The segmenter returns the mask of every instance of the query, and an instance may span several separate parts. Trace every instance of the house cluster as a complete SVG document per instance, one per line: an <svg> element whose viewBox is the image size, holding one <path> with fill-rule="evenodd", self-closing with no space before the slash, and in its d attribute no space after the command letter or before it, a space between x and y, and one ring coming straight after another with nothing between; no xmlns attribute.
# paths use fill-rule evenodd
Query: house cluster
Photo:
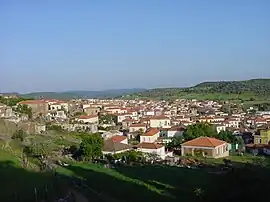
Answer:
<svg viewBox="0 0 270 202"><path fill-rule="evenodd" d="M92 99L75 99L67 101L55 100L33 100L23 101L17 104L26 105L31 107L34 117L39 117L45 120L59 125L68 130L85 130L91 132L100 132L105 141L104 148L104 153L117 153L132 149L148 153L155 153L163 159L173 154L169 151L167 151L164 145L172 140L173 137L181 137L187 126L200 122L205 122L213 125L218 133L227 130L231 131L237 136L241 136L248 148L263 149L269 147L270 139L270 112L264 112L250 113L238 107L231 108L229 112L224 110L224 105L229 103L221 103L213 101L204 101L180 99L172 101L140 100ZM229 154L230 145L223 141L211 138L202 137L183 143L181 151L182 155L194 155L198 150L203 151L204 155L216 158L225 156ZM12 116L12 108L0 104L0 117L8 118ZM137 144L128 144L136 139ZM99 129L101 128L110 128L110 131Z"/></svg>

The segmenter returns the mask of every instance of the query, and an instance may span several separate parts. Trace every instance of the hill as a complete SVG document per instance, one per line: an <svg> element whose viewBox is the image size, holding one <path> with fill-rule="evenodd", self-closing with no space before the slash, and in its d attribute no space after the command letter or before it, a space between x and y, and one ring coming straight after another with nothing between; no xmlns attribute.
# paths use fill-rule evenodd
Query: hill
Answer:
<svg viewBox="0 0 270 202"><path fill-rule="evenodd" d="M100 91L76 91L56 92L37 92L25 94L21 94L21 96L29 98L38 98L42 97L46 99L63 99L82 98L105 98L110 97L108 98L119 96L123 96L123 95L135 93L145 91L145 89L135 88L133 89L116 89Z"/></svg>
<svg viewBox="0 0 270 202"><path fill-rule="evenodd" d="M184 98L189 99L198 99L205 100L203 99L220 100L263 100L270 99L270 79L250 79L252 80L236 81L226 81L208 82L204 82L189 88L160 88L143 91L144 92L135 93L129 96L124 96L125 98L129 97L130 98L141 98L164 99Z"/></svg>

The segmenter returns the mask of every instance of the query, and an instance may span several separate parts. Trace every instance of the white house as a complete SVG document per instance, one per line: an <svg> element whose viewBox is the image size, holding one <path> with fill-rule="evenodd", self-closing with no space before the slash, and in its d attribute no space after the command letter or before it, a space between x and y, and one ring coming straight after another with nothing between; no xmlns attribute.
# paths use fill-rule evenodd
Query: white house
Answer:
<svg viewBox="0 0 270 202"><path fill-rule="evenodd" d="M117 123L121 123L126 119L132 116L132 114L118 114L117 117Z"/></svg>
<svg viewBox="0 0 270 202"><path fill-rule="evenodd" d="M222 131L226 131L226 125L216 125L216 129L217 133L220 133Z"/></svg>
<svg viewBox="0 0 270 202"><path fill-rule="evenodd" d="M167 137L169 137L169 138L182 136L185 129L182 127L178 126L174 126L172 127L169 129L168 129L167 133Z"/></svg>
<svg viewBox="0 0 270 202"><path fill-rule="evenodd" d="M165 148L163 145L155 143L145 142L143 142L137 145L137 151L143 152L144 153L155 154L162 159L165 159L166 155Z"/></svg>
<svg viewBox="0 0 270 202"><path fill-rule="evenodd" d="M126 136L116 135L110 138L115 142L123 143L124 144L128 144L128 138Z"/></svg>
<svg viewBox="0 0 270 202"><path fill-rule="evenodd" d="M170 119L168 117L164 116L158 116L150 118L150 127L153 128L170 128L171 122L170 124Z"/></svg>
<svg viewBox="0 0 270 202"><path fill-rule="evenodd" d="M146 124L131 124L129 127L129 132L134 132L142 130L140 131L145 132L147 127L146 128Z"/></svg>
<svg viewBox="0 0 270 202"><path fill-rule="evenodd" d="M76 117L76 121L83 123L98 124L99 120L97 115L89 115L87 116L83 115L81 116L77 118Z"/></svg>
<svg viewBox="0 0 270 202"><path fill-rule="evenodd" d="M144 142L152 143L156 141L158 139L160 131L159 130L155 128L152 128L150 129L144 134L140 136L140 141L141 143Z"/></svg>

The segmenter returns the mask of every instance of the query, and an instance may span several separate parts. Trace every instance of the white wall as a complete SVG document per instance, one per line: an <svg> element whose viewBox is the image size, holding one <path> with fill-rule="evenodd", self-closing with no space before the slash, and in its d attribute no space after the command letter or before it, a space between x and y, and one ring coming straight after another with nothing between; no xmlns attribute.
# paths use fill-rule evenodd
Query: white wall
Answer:
<svg viewBox="0 0 270 202"><path fill-rule="evenodd" d="M155 128L160 128L158 127L163 128L170 128L170 119L150 119L150 127Z"/></svg>
<svg viewBox="0 0 270 202"><path fill-rule="evenodd" d="M165 148L164 146L158 149L151 149L141 148L137 148L137 150L142 152L145 153L153 153L158 155L161 159L165 159L166 154L165 152Z"/></svg>
<svg viewBox="0 0 270 202"><path fill-rule="evenodd" d="M159 133L156 134L152 136L145 136L141 135L140 138L140 142L147 142L151 143L155 142L158 138L159 137Z"/></svg>
<svg viewBox="0 0 270 202"><path fill-rule="evenodd" d="M168 131L167 133L167 137L178 137L183 135L183 131Z"/></svg>

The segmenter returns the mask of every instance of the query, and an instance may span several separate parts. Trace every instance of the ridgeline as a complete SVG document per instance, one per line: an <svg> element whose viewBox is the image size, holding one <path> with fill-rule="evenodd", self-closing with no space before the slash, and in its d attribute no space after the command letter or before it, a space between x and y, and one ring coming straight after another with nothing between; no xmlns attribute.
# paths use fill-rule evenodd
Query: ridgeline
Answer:
<svg viewBox="0 0 270 202"><path fill-rule="evenodd" d="M122 98L128 98L132 99L134 98L157 99L175 99L179 98L192 99L207 100L205 99L214 100L241 100L245 101L266 100L270 100L270 79L250 79L252 80L238 81L226 81L208 82L204 82L199 84L192 87L184 88L158 88L136 93L126 96L122 96Z"/></svg>

